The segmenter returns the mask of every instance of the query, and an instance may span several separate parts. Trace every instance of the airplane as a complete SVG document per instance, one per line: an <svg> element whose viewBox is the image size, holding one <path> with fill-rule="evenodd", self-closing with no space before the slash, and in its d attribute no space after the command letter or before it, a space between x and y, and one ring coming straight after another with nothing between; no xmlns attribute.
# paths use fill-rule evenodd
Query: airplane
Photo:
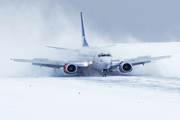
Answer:
<svg viewBox="0 0 180 120"><path fill-rule="evenodd" d="M114 69L119 70L120 73L130 73L133 69L133 67L139 65L143 65L152 61L157 60L169 58L171 57L170 55L164 56L153 57L149 56L141 56L136 58L120 60L113 60L113 58L111 52L105 47L90 47L87 41L86 40L84 26L83 21L82 12L80 12L81 21L82 37L82 46L80 49L74 50L72 51L78 52L78 61L65 61L67 62L61 61L55 61L47 59L41 58L34 58L33 60L23 59L12 59L11 57L11 60L19 62L28 62L33 64L31 65L36 65L42 67L48 67L52 68L57 69L63 68L64 73L68 74L72 74L77 75L80 73L80 75L83 75L83 71L88 68L95 69L93 70L101 71L103 77L107 77L106 76L108 72L113 72ZM67 50L73 50L71 49L63 48L50 46L46 46L48 47L56 49ZM113 46L112 44L110 47Z"/></svg>

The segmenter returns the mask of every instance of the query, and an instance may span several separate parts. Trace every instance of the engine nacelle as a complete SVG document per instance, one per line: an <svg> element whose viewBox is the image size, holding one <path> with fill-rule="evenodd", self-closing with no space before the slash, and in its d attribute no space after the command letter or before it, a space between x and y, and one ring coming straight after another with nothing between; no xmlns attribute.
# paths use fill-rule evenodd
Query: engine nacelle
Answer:
<svg viewBox="0 0 180 120"><path fill-rule="evenodd" d="M77 71L77 66L73 64L67 63L64 67L64 72L68 74L75 74Z"/></svg>
<svg viewBox="0 0 180 120"><path fill-rule="evenodd" d="M125 73L130 72L134 69L133 68L132 64L124 62L120 64L119 67L120 72Z"/></svg>

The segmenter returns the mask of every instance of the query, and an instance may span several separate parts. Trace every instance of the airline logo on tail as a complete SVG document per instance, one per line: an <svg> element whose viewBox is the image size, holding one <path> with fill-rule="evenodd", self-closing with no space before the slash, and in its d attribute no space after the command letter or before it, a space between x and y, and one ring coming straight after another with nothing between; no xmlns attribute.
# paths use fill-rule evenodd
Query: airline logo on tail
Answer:
<svg viewBox="0 0 180 120"><path fill-rule="evenodd" d="M83 42L82 47L88 47L89 46L86 40L85 35L84 27L83 23L82 12L80 13L81 17L81 21L82 31L82 37L83 41L81 42Z"/></svg>

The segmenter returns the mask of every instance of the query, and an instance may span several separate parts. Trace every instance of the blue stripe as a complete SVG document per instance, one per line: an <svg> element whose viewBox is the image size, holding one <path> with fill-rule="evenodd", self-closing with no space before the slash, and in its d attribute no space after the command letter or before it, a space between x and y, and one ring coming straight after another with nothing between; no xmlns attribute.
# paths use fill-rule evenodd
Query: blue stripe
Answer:
<svg viewBox="0 0 180 120"><path fill-rule="evenodd" d="M89 46L86 40L85 35L84 26L83 21L82 12L80 13L81 17L81 21L82 31L83 42L82 46L85 47Z"/></svg>

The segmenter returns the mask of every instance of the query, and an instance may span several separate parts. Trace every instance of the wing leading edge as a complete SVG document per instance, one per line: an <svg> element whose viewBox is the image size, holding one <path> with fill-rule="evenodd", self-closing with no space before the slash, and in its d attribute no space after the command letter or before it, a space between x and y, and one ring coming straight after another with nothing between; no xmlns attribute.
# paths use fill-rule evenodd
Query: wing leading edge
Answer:
<svg viewBox="0 0 180 120"><path fill-rule="evenodd" d="M34 58L33 60L23 59L10 59L17 62L27 62L32 63L32 65L42 66L45 67L57 68L64 67L65 66L65 62L57 61L52 61L48 59L40 58Z"/></svg>
<svg viewBox="0 0 180 120"><path fill-rule="evenodd" d="M148 63L155 60L159 60L168 58L172 57L169 55L167 56L160 56L156 57L146 56L141 56L136 58L130 59L126 59L123 61L130 62L133 66L137 65L141 65L141 64L145 65L143 64Z"/></svg>
<svg viewBox="0 0 180 120"><path fill-rule="evenodd" d="M136 58L126 59L122 61L118 60L113 60L112 63L112 67L117 67L118 66L123 62L127 62L132 64L134 66L143 64L141 65L143 65L147 63L150 63L151 61L164 59L172 57L169 55L165 56L160 56L156 57L146 56L141 56Z"/></svg>
<svg viewBox="0 0 180 120"><path fill-rule="evenodd" d="M78 67L88 67L89 65L89 63L77 61L70 61L66 62L60 61L53 61L48 59L40 58L34 58L33 60L23 59L10 59L17 62L25 62L32 63L32 65L36 65L42 67L43 67L58 68L63 67L68 63L70 63L76 65Z"/></svg>

